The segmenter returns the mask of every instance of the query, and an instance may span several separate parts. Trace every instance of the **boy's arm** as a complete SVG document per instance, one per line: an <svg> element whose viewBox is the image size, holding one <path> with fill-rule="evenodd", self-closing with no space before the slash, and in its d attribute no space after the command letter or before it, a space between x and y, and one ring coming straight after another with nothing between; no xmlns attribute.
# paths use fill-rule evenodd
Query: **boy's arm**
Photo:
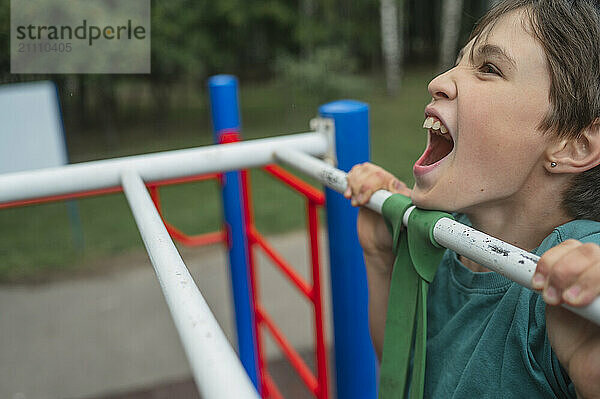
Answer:
<svg viewBox="0 0 600 399"><path fill-rule="evenodd" d="M365 261L369 295L369 326L373 343L377 356L381 360L389 291L394 260L394 255L392 251L392 238L382 216L366 208L360 208L357 225L359 240L362 247ZM410 190L390 173L375 165L367 163L354 167L348 174L348 190L344 193L345 197L352 200L352 205L359 206L366 204L374 192L380 189L386 189L392 192L410 196Z"/></svg>
<svg viewBox="0 0 600 399"><path fill-rule="evenodd" d="M388 303L392 270L394 259L393 254L390 250L389 255L381 254L384 256L370 256L365 253L365 260L368 285L369 299L369 326L372 340L377 357L381 362L382 355L384 334Z"/></svg>
<svg viewBox="0 0 600 399"><path fill-rule="evenodd" d="M532 281L533 287L543 291L544 300L548 305L546 309L547 331L553 349L574 384L579 398L600 398L600 327L557 305L567 303L572 306L586 306L600 295L600 246L590 243L584 244L575 240L568 240L546 252L540 259Z"/></svg>

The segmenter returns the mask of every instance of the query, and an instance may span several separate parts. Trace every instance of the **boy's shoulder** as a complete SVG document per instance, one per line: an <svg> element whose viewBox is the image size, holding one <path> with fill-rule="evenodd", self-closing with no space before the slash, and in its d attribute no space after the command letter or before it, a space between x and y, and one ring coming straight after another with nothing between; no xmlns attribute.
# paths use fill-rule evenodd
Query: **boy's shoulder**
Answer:
<svg viewBox="0 0 600 399"><path fill-rule="evenodd" d="M600 222L589 220L574 220L555 228L549 236L545 238L535 252L540 255L549 249L568 239L575 239L585 243L589 242L593 243L600 244Z"/></svg>

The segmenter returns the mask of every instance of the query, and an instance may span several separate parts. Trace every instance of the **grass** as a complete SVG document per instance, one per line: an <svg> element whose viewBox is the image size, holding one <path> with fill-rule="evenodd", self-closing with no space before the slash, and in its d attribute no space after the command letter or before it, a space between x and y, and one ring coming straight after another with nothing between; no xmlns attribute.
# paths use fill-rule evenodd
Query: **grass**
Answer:
<svg viewBox="0 0 600 399"><path fill-rule="evenodd" d="M114 194L77 201L83 233L84 249L79 251L74 243L66 203L55 203L0 210L0 283L39 281L83 271L98 265L97 259L108 259L114 255L142 247L142 242L123 194ZM370 104L372 160L396 174L408 184L412 184L412 165L422 151L426 138L420 127L423 119L423 109L428 99L426 84L432 75L431 69L407 71L400 94L393 99L382 93L383 82L377 77L363 77L365 85L376 89L345 93L342 97L355 97ZM86 135L66 133L70 157L73 162L212 144L211 128L206 101L199 94L197 102L172 112L163 120L142 122L119 128L118 142L109 145L101 132ZM240 98L244 139L249 139L303 131L308 131L308 120L316 115L319 101L309 95L297 92L278 83L241 85ZM216 182L203 182L162 188L161 193L165 214L168 220L182 230L189 233L213 231L219 227L221 216L220 196ZM304 204L300 197L261 171L251 171L257 225L260 230L267 233L277 233L299 228L304 225Z"/></svg>

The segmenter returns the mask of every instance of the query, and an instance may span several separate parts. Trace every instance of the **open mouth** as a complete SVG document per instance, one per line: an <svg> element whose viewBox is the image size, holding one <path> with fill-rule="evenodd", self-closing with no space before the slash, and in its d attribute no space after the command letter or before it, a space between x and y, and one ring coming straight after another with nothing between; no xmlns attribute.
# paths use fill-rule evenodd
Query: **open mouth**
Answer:
<svg viewBox="0 0 600 399"><path fill-rule="evenodd" d="M424 153L415 165L424 167L431 166L440 162L451 153L454 147L454 141L447 128L438 118L430 116L426 118L423 127L427 129L429 134L428 145Z"/></svg>

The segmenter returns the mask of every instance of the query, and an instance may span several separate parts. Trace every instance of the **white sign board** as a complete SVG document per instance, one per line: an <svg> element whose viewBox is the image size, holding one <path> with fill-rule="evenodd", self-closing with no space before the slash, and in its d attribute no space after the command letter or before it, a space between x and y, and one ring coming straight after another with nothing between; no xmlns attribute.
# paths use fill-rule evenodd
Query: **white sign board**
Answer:
<svg viewBox="0 0 600 399"><path fill-rule="evenodd" d="M55 85L48 81L0 85L0 173L5 173L65 165L68 161L58 97Z"/></svg>

